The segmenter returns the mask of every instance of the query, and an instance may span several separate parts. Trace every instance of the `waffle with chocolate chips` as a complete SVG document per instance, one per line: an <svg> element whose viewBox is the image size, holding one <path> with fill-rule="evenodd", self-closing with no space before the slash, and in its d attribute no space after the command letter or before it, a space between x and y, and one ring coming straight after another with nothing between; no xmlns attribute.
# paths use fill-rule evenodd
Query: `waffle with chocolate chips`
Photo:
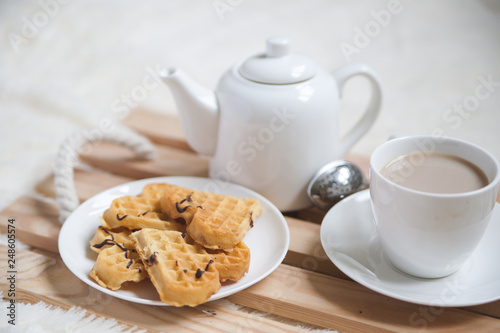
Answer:
<svg viewBox="0 0 500 333"><path fill-rule="evenodd" d="M253 226L253 222L262 213L262 207L257 199L244 199L220 194L203 192L183 187L171 185L164 189L164 195L160 201L161 208L164 213L171 218L176 219L183 219L187 226L187 233L198 243L209 249L217 249L230 250L234 248L237 244L241 242L245 235Z"/></svg>
<svg viewBox="0 0 500 333"><path fill-rule="evenodd" d="M219 272L214 266L212 257L204 248L193 241L185 234L175 231L170 231L150 229L143 229L133 233L132 237L136 243L136 249L143 261L152 282L159 294L161 300L165 303L176 306L194 306L206 302L212 294L216 293L221 287Z"/></svg>
<svg viewBox="0 0 500 333"><path fill-rule="evenodd" d="M232 249L228 251L205 249L212 257L214 267L219 271L219 277L221 282L230 281L239 281L248 271L250 263L250 250L244 242L240 242Z"/></svg>
<svg viewBox="0 0 500 333"><path fill-rule="evenodd" d="M135 244L131 238L130 239L131 230L124 228L111 229L107 229L101 225L97 229L93 237L90 241L91 249L95 252L100 253L104 249L116 245L123 247L125 251L125 249L134 249ZM103 223L103 219L100 217L101 223Z"/></svg>
<svg viewBox="0 0 500 333"><path fill-rule="evenodd" d="M99 253L95 264L89 275L101 286L113 290L121 289L122 284L128 281L138 282L148 277L142 262L135 249L135 244L130 237L131 231L126 229L116 230L107 230L101 226L97 229L96 233L90 242L92 251Z"/></svg>
<svg viewBox="0 0 500 333"><path fill-rule="evenodd" d="M143 188L142 194L135 196L126 196L115 199L107 210L103 213L104 222L104 226L109 229L124 227L133 230L144 228L150 228L170 230L184 231L185 226L175 221L166 214L162 212L160 205L160 199L163 195L164 190L171 185L165 184L149 184Z"/></svg>

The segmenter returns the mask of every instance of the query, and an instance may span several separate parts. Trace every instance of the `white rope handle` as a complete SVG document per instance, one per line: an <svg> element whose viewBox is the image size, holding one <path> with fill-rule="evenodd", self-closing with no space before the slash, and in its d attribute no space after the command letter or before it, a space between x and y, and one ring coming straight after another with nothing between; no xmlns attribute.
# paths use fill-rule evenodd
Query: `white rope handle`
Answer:
<svg viewBox="0 0 500 333"><path fill-rule="evenodd" d="M56 163L55 176L54 180L56 197L60 210L59 222L62 224L67 218L79 205L79 201L74 184L74 168L79 160L78 156L89 143L104 141L110 142L126 146L130 148L141 157L145 159L153 159L156 155L156 151L154 146L148 139L124 126L114 124L110 130L89 129L76 132L63 141L58 152Z"/></svg>

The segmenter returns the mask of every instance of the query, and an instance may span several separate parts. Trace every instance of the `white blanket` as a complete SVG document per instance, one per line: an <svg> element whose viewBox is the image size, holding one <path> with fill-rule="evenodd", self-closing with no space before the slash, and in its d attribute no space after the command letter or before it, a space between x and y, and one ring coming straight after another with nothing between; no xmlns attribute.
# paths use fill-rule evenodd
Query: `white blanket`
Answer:
<svg viewBox="0 0 500 333"><path fill-rule="evenodd" d="M96 317L96 315L88 312L84 309L77 307L72 307L66 311L58 307L41 302L34 304L16 302L12 304L1 299L2 295L0 291L0 305L2 309L3 316L0 322L0 331L6 333L19 333L23 332L30 333L74 333L95 332L118 333L146 333L146 330L138 329L134 327L131 328L120 324L115 320L102 317ZM14 311L9 310L10 305Z"/></svg>

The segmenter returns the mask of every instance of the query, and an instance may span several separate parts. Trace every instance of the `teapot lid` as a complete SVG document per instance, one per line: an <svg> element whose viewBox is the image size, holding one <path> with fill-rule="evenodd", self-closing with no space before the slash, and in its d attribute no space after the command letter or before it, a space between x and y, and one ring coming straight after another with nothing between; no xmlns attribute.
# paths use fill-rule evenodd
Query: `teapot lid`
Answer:
<svg viewBox="0 0 500 333"><path fill-rule="evenodd" d="M239 70L241 75L250 80L267 84L289 84L296 83L310 79L316 74L316 64L308 57L304 55L290 52L290 39L285 37L272 37L266 40L266 52L263 54L258 54L245 60L242 64Z"/></svg>

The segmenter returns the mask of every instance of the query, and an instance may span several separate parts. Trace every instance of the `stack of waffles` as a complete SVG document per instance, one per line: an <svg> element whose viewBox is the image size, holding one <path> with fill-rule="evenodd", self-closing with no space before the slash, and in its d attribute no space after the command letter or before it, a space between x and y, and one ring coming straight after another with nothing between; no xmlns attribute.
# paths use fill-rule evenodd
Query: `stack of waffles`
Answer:
<svg viewBox="0 0 500 333"><path fill-rule="evenodd" d="M116 291L125 283L142 281L149 278L158 292L160 299L165 303L175 306L195 306L205 302L221 288L221 283L228 281L239 281L248 270L250 263L250 251L243 241L244 236L253 226L254 221L263 211L258 199L247 199L212 193L208 193L169 184L150 184L145 186L138 196L126 196L115 199L101 217L101 223L90 243L91 249L99 254L90 275L99 285Z"/></svg>

